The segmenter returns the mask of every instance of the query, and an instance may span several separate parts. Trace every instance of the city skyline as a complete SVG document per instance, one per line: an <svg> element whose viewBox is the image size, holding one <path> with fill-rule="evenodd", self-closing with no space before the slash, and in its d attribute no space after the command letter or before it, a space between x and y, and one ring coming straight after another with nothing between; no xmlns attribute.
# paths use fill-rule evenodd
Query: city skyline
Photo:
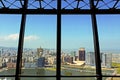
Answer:
<svg viewBox="0 0 120 80"><path fill-rule="evenodd" d="M61 43L62 49L78 49L81 47L85 47L87 51L88 50L94 51L93 41L93 37L91 20L91 16L89 15L62 15L62 19L61 23L62 29L61 37L62 39ZM57 22L56 20L57 16L55 15L41 15L43 16L37 15L27 15L26 24L25 36L24 41L24 48L36 48L41 46L44 48L56 49L56 30ZM119 22L119 18L120 16L116 15L97 15L97 20L98 28L100 49L103 50L111 50L113 51L120 50L119 43L120 45L120 38L118 37L120 33L119 32L119 27L120 23ZM0 27L1 25L0 34L0 46L11 47L17 47L18 45L19 32L21 20L21 15L0 15L1 19L0 20ZM8 27L9 26L11 27ZM110 45L112 46L109 46Z"/></svg>
<svg viewBox="0 0 120 80"><path fill-rule="evenodd" d="M54 79L46 78L51 76L55 79L70 80L68 79L75 80L90 80L88 79L95 80L105 80L110 79L114 80L119 79L120 69L120 40L119 36L120 32L120 24L119 20L120 16L119 16L120 4L119 0L0 0L0 13L1 11L0 18L0 71L1 79L9 79L14 80L12 79L18 80L23 79L27 80L31 79L31 80L35 79L37 80L41 79L50 80ZM97 30L98 27L98 32ZM34 77L39 77L37 78Z"/></svg>

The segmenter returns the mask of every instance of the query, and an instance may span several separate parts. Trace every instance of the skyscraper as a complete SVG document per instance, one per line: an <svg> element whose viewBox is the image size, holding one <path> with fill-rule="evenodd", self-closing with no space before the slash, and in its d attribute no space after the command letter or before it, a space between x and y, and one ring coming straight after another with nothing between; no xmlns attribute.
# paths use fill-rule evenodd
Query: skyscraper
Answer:
<svg viewBox="0 0 120 80"><path fill-rule="evenodd" d="M80 48L79 51L78 55L79 53L79 61L85 61L85 48Z"/></svg>
<svg viewBox="0 0 120 80"><path fill-rule="evenodd" d="M39 47L41 48L37 48L38 59L39 58L43 55L43 48Z"/></svg>
<svg viewBox="0 0 120 80"><path fill-rule="evenodd" d="M43 53L43 48L39 47L41 48L37 48L38 59L37 62L37 67L44 67L45 65L45 57L42 57Z"/></svg>
<svg viewBox="0 0 120 80"><path fill-rule="evenodd" d="M37 67L44 67L45 65L45 57L40 57L37 62Z"/></svg>
<svg viewBox="0 0 120 80"><path fill-rule="evenodd" d="M86 65L92 66L95 66L95 56L94 52L87 52L86 55L86 61L85 59Z"/></svg>
<svg viewBox="0 0 120 80"><path fill-rule="evenodd" d="M104 67L111 68L112 62L112 54L110 53L106 53L102 54L102 66Z"/></svg>
<svg viewBox="0 0 120 80"><path fill-rule="evenodd" d="M3 49L1 47L0 49L0 57L1 57L3 53Z"/></svg>

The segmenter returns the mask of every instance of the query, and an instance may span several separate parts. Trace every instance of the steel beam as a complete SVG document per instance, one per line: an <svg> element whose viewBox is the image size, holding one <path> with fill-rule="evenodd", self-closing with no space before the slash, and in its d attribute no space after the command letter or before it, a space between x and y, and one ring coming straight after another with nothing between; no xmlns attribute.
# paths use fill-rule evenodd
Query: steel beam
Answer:
<svg viewBox="0 0 120 80"><path fill-rule="evenodd" d="M57 69L56 70L57 80L61 80L61 0L58 0L57 3Z"/></svg>
<svg viewBox="0 0 120 80"><path fill-rule="evenodd" d="M21 25L20 28L19 39L18 50L17 59L16 72L15 80L20 80L19 74L20 75L21 75L22 61L22 59L23 48L24 38L25 27L26 19L26 14L24 13L22 13ZM24 3L24 4L23 8L26 9L27 7L28 0L25 0Z"/></svg>
<svg viewBox="0 0 120 80"><path fill-rule="evenodd" d="M0 0L0 1L4 8L6 7L2 0Z"/></svg>
<svg viewBox="0 0 120 80"><path fill-rule="evenodd" d="M120 14L120 9L96 9L93 11L89 9L61 9L61 14L65 15L69 15L82 14L84 15L93 13L98 14ZM50 15L48 14L52 15L56 15L57 14L57 10L55 9L25 9L27 10L21 9L14 9L2 8L4 9L0 9L0 14L24 14L22 13L31 14L47 14Z"/></svg>
<svg viewBox="0 0 120 80"><path fill-rule="evenodd" d="M99 41L98 34L97 25L96 14L93 12L91 15L92 22L93 36L94 44L94 48L95 52L94 50L95 54L95 58L96 68L96 75L98 76L97 79L98 80L102 80L101 66L100 52L99 45ZM95 0L90 0L91 5L89 6L91 6L91 10L94 11L95 10L94 1Z"/></svg>

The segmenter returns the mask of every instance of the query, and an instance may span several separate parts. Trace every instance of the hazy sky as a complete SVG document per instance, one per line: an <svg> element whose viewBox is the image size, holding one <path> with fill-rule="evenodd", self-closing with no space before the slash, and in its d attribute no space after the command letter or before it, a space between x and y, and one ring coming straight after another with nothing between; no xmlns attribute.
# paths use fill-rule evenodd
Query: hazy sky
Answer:
<svg viewBox="0 0 120 80"><path fill-rule="evenodd" d="M91 16L89 15L62 15L62 35L61 33L62 41L62 49L78 49L81 47L85 47L87 51L88 50L93 50L93 37L91 20ZM26 26L24 42L24 47L29 48L35 48L39 47L48 48L53 49L51 48L56 48L56 15L27 15ZM120 16L118 15L97 15L97 20L99 36L100 45L100 49L103 50L120 50L120 36L119 38L120 32L120 21L119 23ZM19 32L21 19L21 15L2 15L1 13L0 18L0 46L13 47L17 47L18 45Z"/></svg>

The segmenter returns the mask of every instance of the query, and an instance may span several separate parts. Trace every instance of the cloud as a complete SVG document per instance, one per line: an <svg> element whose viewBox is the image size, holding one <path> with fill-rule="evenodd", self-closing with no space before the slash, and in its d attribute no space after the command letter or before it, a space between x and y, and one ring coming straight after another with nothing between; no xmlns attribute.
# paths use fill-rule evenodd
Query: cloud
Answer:
<svg viewBox="0 0 120 80"><path fill-rule="evenodd" d="M38 36L32 35L28 36L25 36L24 40L27 41L33 40L37 40L38 38Z"/></svg>
<svg viewBox="0 0 120 80"><path fill-rule="evenodd" d="M9 41L7 40L11 41L14 41L19 39L19 34L17 33L13 34L11 34L4 36L0 36L0 40L2 40ZM25 36L24 39L26 41L28 41L37 40L39 37L35 35L27 35L29 36Z"/></svg>
<svg viewBox="0 0 120 80"><path fill-rule="evenodd" d="M3 36L0 35L0 40L7 41L12 40L13 41L18 40L19 36L19 34L15 33L17 34L11 34Z"/></svg>
<svg viewBox="0 0 120 80"><path fill-rule="evenodd" d="M17 34L11 34L7 36L6 36L2 39L9 40L18 40L19 36L19 34L15 33Z"/></svg>

